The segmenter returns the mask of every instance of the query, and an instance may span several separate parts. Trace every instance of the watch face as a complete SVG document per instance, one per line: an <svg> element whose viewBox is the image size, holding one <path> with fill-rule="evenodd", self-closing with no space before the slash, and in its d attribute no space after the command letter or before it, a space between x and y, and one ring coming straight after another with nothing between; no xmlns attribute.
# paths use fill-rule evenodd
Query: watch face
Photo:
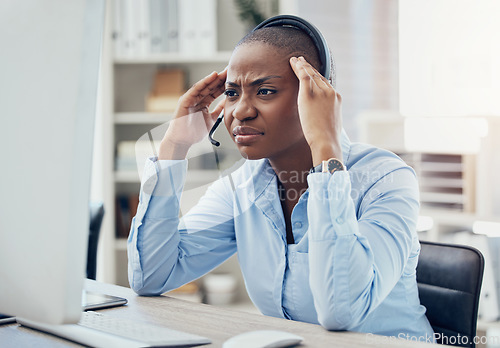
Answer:
<svg viewBox="0 0 500 348"><path fill-rule="evenodd" d="M336 171L340 171L344 170L344 165L339 160L335 159L329 159L327 163L327 168L328 172L332 173L332 174Z"/></svg>

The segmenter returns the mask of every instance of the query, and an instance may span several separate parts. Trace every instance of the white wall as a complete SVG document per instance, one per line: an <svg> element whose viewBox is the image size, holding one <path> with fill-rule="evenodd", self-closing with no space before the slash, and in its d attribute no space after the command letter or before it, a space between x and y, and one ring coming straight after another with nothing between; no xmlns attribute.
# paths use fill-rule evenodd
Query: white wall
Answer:
<svg viewBox="0 0 500 348"><path fill-rule="evenodd" d="M335 0L331 1L317 0L298 0L297 15L308 19L322 31L333 53L337 68L337 89L343 97L343 117L344 127L353 141L357 139L356 118L359 112L369 109L382 109L395 111L399 109L398 80L398 0Z"/></svg>

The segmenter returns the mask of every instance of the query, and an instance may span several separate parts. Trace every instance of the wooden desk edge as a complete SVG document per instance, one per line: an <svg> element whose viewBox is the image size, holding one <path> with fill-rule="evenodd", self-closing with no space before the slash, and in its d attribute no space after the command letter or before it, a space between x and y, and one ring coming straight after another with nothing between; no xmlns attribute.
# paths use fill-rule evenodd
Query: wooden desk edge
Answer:
<svg viewBox="0 0 500 348"><path fill-rule="evenodd" d="M115 285L88 280L85 284L88 290L126 298L128 305L103 310L109 315L141 321L203 336L211 340L212 344L201 347L221 347L224 341L238 334L249 331L270 329L286 331L302 336L304 340L300 347L388 347L422 347L439 346L423 342L410 341L382 336L351 332L338 332L328 331L317 325L243 312L231 309L190 302L166 296L149 297L136 295L131 289ZM13 324L0 326L0 341L7 346L26 347L71 347L80 346L68 341Z"/></svg>

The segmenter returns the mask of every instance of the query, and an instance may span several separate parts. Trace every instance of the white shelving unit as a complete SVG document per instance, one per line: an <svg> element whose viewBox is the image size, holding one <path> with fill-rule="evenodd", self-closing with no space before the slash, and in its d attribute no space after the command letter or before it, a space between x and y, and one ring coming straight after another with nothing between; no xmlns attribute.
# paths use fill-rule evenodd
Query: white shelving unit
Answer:
<svg viewBox="0 0 500 348"><path fill-rule="evenodd" d="M469 124L467 119L448 118L447 120L439 120L438 124L443 128L442 132L443 138L450 138L451 133L456 140L457 147L452 149L449 143L430 147L435 139L427 133L436 134L436 129L429 129L428 133L413 129L408 129L405 118L395 112L374 111L362 113L359 118L361 141L393 151L415 169L419 181L421 193L421 215L432 218L433 224L425 238L436 241L443 239L447 234L458 231L471 231L475 221L500 222L500 191L495 184L497 171L500 166L500 158L497 153L500 146L500 118L476 117L467 118L484 121L486 131L478 135L471 129L460 129L457 124L462 123ZM420 134L422 147L409 142L407 138L411 132ZM465 142L478 145L469 147L459 146ZM430 118L425 118L423 124L430 124ZM413 119L411 125L415 124Z"/></svg>

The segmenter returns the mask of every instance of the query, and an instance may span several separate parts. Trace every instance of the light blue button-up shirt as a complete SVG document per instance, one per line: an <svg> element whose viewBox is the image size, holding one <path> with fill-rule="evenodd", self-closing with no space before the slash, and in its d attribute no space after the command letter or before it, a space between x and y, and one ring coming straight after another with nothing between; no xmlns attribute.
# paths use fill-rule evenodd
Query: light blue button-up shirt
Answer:
<svg viewBox="0 0 500 348"><path fill-rule="evenodd" d="M368 145L351 143L343 132L342 141L343 159L348 171L308 174L308 189L300 198L292 213L291 222L295 244L287 244L285 223L277 187L277 178L267 159L248 161L233 173L214 182L196 206L179 220L179 202L186 176L187 161L148 161L141 186L140 203L132 225L128 243L130 286L141 295L157 295L176 288L205 274L237 252L249 297L263 314L318 324L330 330L349 330L428 341L434 334L419 300L416 279L416 268L420 247L416 231L416 224L419 206L417 182L414 171L392 153Z"/></svg>

